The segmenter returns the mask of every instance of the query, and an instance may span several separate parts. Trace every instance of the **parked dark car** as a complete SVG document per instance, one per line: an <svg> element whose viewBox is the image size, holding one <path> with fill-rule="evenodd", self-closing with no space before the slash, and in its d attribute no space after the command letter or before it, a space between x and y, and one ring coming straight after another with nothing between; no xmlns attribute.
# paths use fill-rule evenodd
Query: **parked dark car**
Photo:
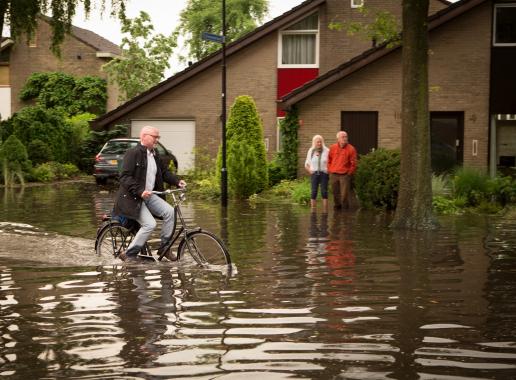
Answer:
<svg viewBox="0 0 516 380"><path fill-rule="evenodd" d="M95 157L94 172L95 179L97 184L105 184L109 178L117 179L122 166L122 163L125 152L129 149L137 145L140 140L137 138L117 138L109 140ZM177 160L175 156L160 143L158 143L156 148L163 162L168 166L172 160L177 171L178 165Z"/></svg>

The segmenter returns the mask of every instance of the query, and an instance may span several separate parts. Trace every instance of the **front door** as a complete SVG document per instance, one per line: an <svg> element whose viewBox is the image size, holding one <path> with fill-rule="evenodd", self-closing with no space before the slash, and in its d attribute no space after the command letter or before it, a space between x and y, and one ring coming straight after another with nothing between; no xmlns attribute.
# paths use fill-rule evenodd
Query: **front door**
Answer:
<svg viewBox="0 0 516 380"><path fill-rule="evenodd" d="M348 134L349 142L356 148L358 155L364 155L376 149L378 145L378 112L372 111L341 111L341 130L346 131Z"/></svg>
<svg viewBox="0 0 516 380"><path fill-rule="evenodd" d="M430 112L431 143L431 159L432 171L437 174L441 173L450 172L455 168L462 165L463 161L464 112Z"/></svg>

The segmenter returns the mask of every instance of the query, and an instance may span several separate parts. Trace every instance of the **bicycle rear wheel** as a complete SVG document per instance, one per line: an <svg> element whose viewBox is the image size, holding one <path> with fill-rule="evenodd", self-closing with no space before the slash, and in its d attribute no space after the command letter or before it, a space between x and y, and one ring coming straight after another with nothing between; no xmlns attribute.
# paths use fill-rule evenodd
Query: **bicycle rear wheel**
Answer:
<svg viewBox="0 0 516 380"><path fill-rule="evenodd" d="M178 248L179 257L183 257L184 253L189 253L196 262L202 266L215 265L230 265L231 263L229 252L222 241L215 235L210 232L201 230L188 233L186 238L181 241Z"/></svg>
<svg viewBox="0 0 516 380"><path fill-rule="evenodd" d="M134 237L134 234L129 230L121 225L117 222L111 222L110 225L106 226L99 236L96 247L96 254L104 258L109 258L118 257L120 253L126 250Z"/></svg>

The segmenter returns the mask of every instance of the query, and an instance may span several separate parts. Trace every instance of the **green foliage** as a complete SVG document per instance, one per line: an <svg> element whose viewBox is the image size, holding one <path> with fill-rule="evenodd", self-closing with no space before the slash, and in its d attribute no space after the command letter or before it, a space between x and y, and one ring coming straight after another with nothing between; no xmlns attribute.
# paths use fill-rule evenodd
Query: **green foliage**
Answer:
<svg viewBox="0 0 516 380"><path fill-rule="evenodd" d="M329 28L335 30L340 30L345 29L348 35L351 36L357 35L364 40L369 41L373 41L379 44L387 42L389 47L393 47L399 45L401 42L400 36L401 26L395 16L391 13L387 11L373 9L363 6L358 9L359 13L365 21L343 21L345 22L334 21L330 23Z"/></svg>
<svg viewBox="0 0 516 380"><path fill-rule="evenodd" d="M44 108L60 110L67 114L72 115L88 112L98 115L104 113L106 108L107 92L106 81L100 78L91 76L83 77L75 77L71 75L60 72L43 72L41 73L35 73L30 76L22 89L20 95L20 99L26 101L35 100L36 104Z"/></svg>
<svg viewBox="0 0 516 380"><path fill-rule="evenodd" d="M228 188L233 196L247 198L258 191L256 186L259 182L258 173L256 170L249 170L249 168L257 168L256 158L257 160L256 153L253 146L248 146L246 143L238 141L233 141L228 151L228 166L230 175L228 177Z"/></svg>
<svg viewBox="0 0 516 380"><path fill-rule="evenodd" d="M13 185L16 178L20 181L21 184L24 184L24 180L23 173L29 171L31 166L26 149L22 142L15 136L11 135L0 147L0 162L1 164L0 169L2 172L5 186L8 187Z"/></svg>
<svg viewBox="0 0 516 380"><path fill-rule="evenodd" d="M37 27L37 16L41 14L51 14L50 26L52 30L51 49L56 55L60 56L60 44L62 43L67 32L70 32L72 20L76 12L77 5L82 4L86 14L88 16L92 2L91 0L71 0L63 1L55 0L51 1L47 0L2 0L0 3L0 32L6 24L10 27L10 36L18 40L22 34L26 34L28 39L33 34ZM127 0L112 0L111 3L112 14L118 13L123 15L125 8L125 4ZM101 2L104 4L105 0Z"/></svg>
<svg viewBox="0 0 516 380"><path fill-rule="evenodd" d="M435 196L440 195L438 196L442 196L449 195L451 192L451 188L452 186L449 179L446 175L437 175L433 174L432 177L432 194Z"/></svg>
<svg viewBox="0 0 516 380"><path fill-rule="evenodd" d="M263 127L260 119L253 99L249 96L238 96L231 109L227 124L226 137L227 135L227 156L228 180L229 190L235 197L246 197L252 194L257 193L265 189L268 184L268 176L266 154L265 146L263 138ZM221 162L221 151L219 150L217 162L218 172L220 174ZM244 162L250 165L246 167L242 164Z"/></svg>
<svg viewBox="0 0 516 380"><path fill-rule="evenodd" d="M120 100L124 101L132 98L157 84L162 80L164 71L169 67L169 59L176 45L175 39L171 36L165 36L161 34L153 35L154 27L148 14L141 11L139 17L132 19L122 17L122 32L124 36L122 40L121 47L123 51L121 57L117 57L103 66L103 70L109 74L110 81L118 84L120 91Z"/></svg>
<svg viewBox="0 0 516 380"><path fill-rule="evenodd" d="M466 199L468 206L478 206L483 200L487 200L489 196L488 194L489 184L489 176L473 168L459 168L455 173L453 180L453 192L455 197L462 197Z"/></svg>
<svg viewBox="0 0 516 380"><path fill-rule="evenodd" d="M311 193L311 187L307 177L301 181L297 182L296 183L292 190L292 198L296 203L303 204L308 204L310 203Z"/></svg>
<svg viewBox="0 0 516 380"><path fill-rule="evenodd" d="M298 134L299 124L297 107L294 106L287 114L285 118L280 123L281 149L277 156L277 162L282 171L282 177L285 179L293 179L297 178L298 150Z"/></svg>
<svg viewBox="0 0 516 380"><path fill-rule="evenodd" d="M63 113L59 111L50 109L46 109L39 106L32 106L23 108L12 117L12 132L25 146L29 145L31 141L40 140L49 146L56 161L61 162L65 162L69 160L68 144L71 131L69 126L66 122Z"/></svg>
<svg viewBox="0 0 516 380"><path fill-rule="evenodd" d="M263 195L271 196L274 198L282 198L290 200L300 204L309 204L310 200L311 190L309 179L307 176L301 179L291 180L282 180L273 187Z"/></svg>
<svg viewBox="0 0 516 380"><path fill-rule="evenodd" d="M462 208L460 200L452 199L448 197L440 195L434 195L432 202L434 211L437 213L446 215L447 214L458 214L461 212Z"/></svg>
<svg viewBox="0 0 516 380"><path fill-rule="evenodd" d="M35 139L30 142L28 146L29 158L33 165L37 165L41 164L45 162L51 161L54 159L52 151L48 144L39 139Z"/></svg>
<svg viewBox="0 0 516 380"><path fill-rule="evenodd" d="M69 161L82 168L82 165L85 160L91 159L91 155L89 152L85 152L83 148L91 133L89 122L95 118L95 114L83 113L71 117L66 120L70 130L70 134L68 143L69 157Z"/></svg>
<svg viewBox="0 0 516 380"><path fill-rule="evenodd" d="M54 162L46 162L35 167L32 171L32 176L36 181L43 182L50 182L56 180L60 180L72 178L79 174L79 169L74 165L70 163L65 163L65 164Z"/></svg>
<svg viewBox="0 0 516 380"><path fill-rule="evenodd" d="M191 59L197 61L220 49L220 44L203 40L202 33L205 32L222 35L222 3L219 1L207 0L188 0L186 8L180 13L180 22L175 32L175 38L182 37L189 51L187 57L180 57L184 61ZM227 0L226 5L226 42L229 43L254 30L268 12L268 0Z"/></svg>
<svg viewBox="0 0 516 380"><path fill-rule="evenodd" d="M510 203L516 203L516 179L509 176L498 176L490 180L488 188L490 193L498 203L504 206Z"/></svg>
<svg viewBox="0 0 516 380"><path fill-rule="evenodd" d="M400 174L400 152L397 150L389 150L380 148L362 157L359 162L355 176L355 188L362 207L367 208L376 208L395 209L396 207L399 186Z"/></svg>
<svg viewBox="0 0 516 380"><path fill-rule="evenodd" d="M268 163L268 169L269 187L271 187L277 184L286 178L284 177L282 169L278 162L277 157L276 158L269 162Z"/></svg>

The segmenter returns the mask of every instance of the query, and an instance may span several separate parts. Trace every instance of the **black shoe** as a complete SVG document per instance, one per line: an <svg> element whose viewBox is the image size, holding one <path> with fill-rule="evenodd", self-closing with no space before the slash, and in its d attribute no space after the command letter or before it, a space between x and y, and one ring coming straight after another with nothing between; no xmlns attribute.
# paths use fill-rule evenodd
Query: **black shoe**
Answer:
<svg viewBox="0 0 516 380"><path fill-rule="evenodd" d="M119 254L118 258L125 262L126 261L139 261L139 258L135 255L128 255L125 250Z"/></svg>

